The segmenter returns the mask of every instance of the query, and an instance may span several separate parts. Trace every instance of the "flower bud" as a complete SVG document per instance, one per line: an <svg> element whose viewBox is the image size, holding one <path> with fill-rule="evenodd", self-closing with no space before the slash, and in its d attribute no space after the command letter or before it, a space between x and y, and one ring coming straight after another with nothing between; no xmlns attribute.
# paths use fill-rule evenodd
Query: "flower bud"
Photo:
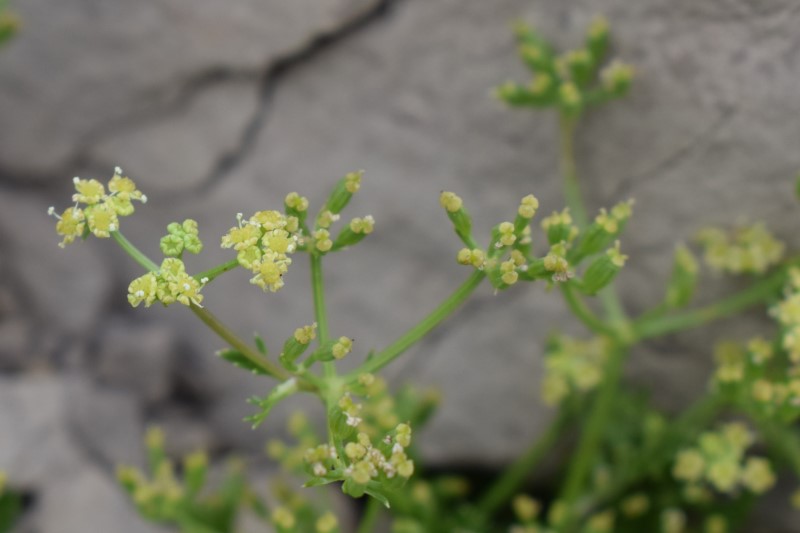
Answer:
<svg viewBox="0 0 800 533"><path fill-rule="evenodd" d="M679 308L687 305L693 296L697 284L698 276L698 265L696 260L691 251L685 246L681 245L676 248L675 253L672 274L666 290L665 303L671 308Z"/></svg>
<svg viewBox="0 0 800 533"><path fill-rule="evenodd" d="M608 250L608 252L594 260L589 266L584 274L582 289L586 294L595 294L602 289L611 283L624 265L628 257L620 253L619 248L619 241L617 241L614 247Z"/></svg>
<svg viewBox="0 0 800 533"><path fill-rule="evenodd" d="M473 248L477 247L471 234L471 219L463 204L462 199L454 193L447 191L443 191L440 196L440 205L444 208L454 227L455 232L459 237L468 247Z"/></svg>
<svg viewBox="0 0 800 533"><path fill-rule="evenodd" d="M591 54L595 64L599 63L603 58L607 50L609 38L609 27L607 19L602 16L597 16L591 23L588 29L586 39L586 46Z"/></svg>
<svg viewBox="0 0 800 533"><path fill-rule="evenodd" d="M340 213L349 202L353 194L359 190L363 171L358 171L349 173L336 184L327 201L323 210L327 210L334 214Z"/></svg>

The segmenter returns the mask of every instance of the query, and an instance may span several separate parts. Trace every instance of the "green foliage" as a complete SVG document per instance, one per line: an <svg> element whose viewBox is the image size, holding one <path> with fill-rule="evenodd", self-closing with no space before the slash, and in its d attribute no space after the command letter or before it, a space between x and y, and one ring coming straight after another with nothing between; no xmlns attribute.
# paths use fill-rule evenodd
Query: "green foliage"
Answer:
<svg viewBox="0 0 800 533"><path fill-rule="evenodd" d="M580 193L573 143L583 110L621 96L630 89L633 69L616 60L604 65L611 35L604 19L597 19L590 27L581 48L559 55L541 32L522 24L517 27L520 55L534 75L529 85L503 84L495 94L509 106L551 109L558 115L565 208L541 219L541 238L532 238L539 202L533 194L526 194L511 215L491 228L489 243L479 243L463 199L450 190L441 193L440 204L463 247L455 258L471 272L468 278L430 314L382 350L366 353L343 373L338 361L359 356L350 337L330 334L325 300L323 258L361 243L375 229L372 216L356 217L335 233L334 227L361 186L362 172L351 172L337 182L315 217L308 217L309 200L293 191L284 198L284 212L265 210L243 217L221 239L221 246L235 251L235 259L190 276L181 259L183 251L200 252L197 224L192 221L170 224L160 247L166 257L159 266L120 234L118 218L134 212L130 200L147 200L117 168L107 191L97 180L75 180L74 205L59 215L56 229L66 245L90 235L113 239L147 271L129 285L130 304L183 303L230 346L218 355L242 369L276 383L264 396L249 399L257 411L246 420L257 428L276 406L297 394L313 394L324 408L323 432L299 412L288 420L293 443L271 441L266 449L292 479L301 478L304 489L290 489L288 482L273 486L277 505L270 508L249 489L241 468L233 469L218 488L205 488L207 459L197 454L185 460L181 475L165 453L160 432L148 435L150 474L122 468L119 479L144 517L194 533L232 532L237 514L248 508L280 531L339 532L339 520L306 498L332 485L353 498L368 497L358 533L372 532L381 513L391 513L392 532L460 531L477 533L504 530L520 533L736 531L757 496L770 489L776 479L771 461L752 452L755 444L768 451L767 456L800 476L800 435L792 425L800 416L800 271L797 258L784 259L785 246L760 223L729 232L711 227L696 236L711 270L752 275L746 289L704 307L689 308L702 274L692 249L679 245L662 302L634 317L624 309L615 291L627 258L619 247L632 212L632 200L620 202L590 219ZM557 288L587 333L572 338L557 332L547 341L542 398L556 410L553 423L504 473L487 482L424 470L415 437L430 417L439 398L405 387L393 393L377 373L451 315L485 279L499 292L528 281ZM776 324L771 337L724 343L716 349L717 368L705 395L680 414L667 415L651 405L645 392L632 390L622 379L625 364L638 343L767 305ZM309 254L315 323L298 327L272 357L265 340L256 335L253 348L202 306L201 288L229 270L243 268L252 274L251 283L270 293L283 289L295 253ZM525 494L527 479L570 426L581 428L571 453L557 454L558 482L536 486L541 499Z"/></svg>
<svg viewBox="0 0 800 533"><path fill-rule="evenodd" d="M19 29L20 23L19 19L8 9L8 0L0 0L0 45L11 39Z"/></svg>

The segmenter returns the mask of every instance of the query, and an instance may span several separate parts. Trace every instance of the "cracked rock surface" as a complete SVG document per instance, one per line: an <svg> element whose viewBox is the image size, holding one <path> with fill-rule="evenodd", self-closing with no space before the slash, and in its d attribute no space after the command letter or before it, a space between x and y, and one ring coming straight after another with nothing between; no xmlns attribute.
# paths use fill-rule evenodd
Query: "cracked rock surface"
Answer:
<svg viewBox="0 0 800 533"><path fill-rule="evenodd" d="M0 421L9 420L0 449L25 447L14 409L33 410L37 390L45 387L53 409L67 409L58 398L76 375L88 394L73 407L91 412L99 390L114 395L131 440L109 436L107 414L65 419L56 413L36 427L82 442L57 453L86 489L71 506L99 493L111 498L110 464L137 450L142 420L164 424L175 454L202 447L218 452L235 448L259 454L265 440L282 432L281 415L255 433L239 420L251 410L244 398L266 392L262 382L212 357L222 344L182 308L131 310L124 297L128 282L141 271L110 242L93 240L59 249L47 206L67 206L73 174L106 180L119 163L152 200L123 222L123 232L149 255L158 257L158 238L172 219L197 218L207 251L186 263L197 271L231 258L215 242L235 221L235 213L280 207L285 194L296 189L318 207L333 181L352 169L366 169L365 182L345 216L375 215L376 231L363 245L325 260L332 333L356 338L355 358L392 341L448 294L468 275L453 259L459 245L437 203L440 190L456 190L468 205L482 241L492 225L509 217L524 194L536 193L546 214L561 207L554 116L505 109L486 95L490 88L507 79L525 80L508 26L516 18L532 20L562 47L576 44L595 13L606 13L614 30L614 53L636 65L637 80L629 97L586 115L576 143L585 196L591 210L634 196L635 214L622 245L631 259L621 279L623 303L636 312L658 303L671 263L672 246L704 225L763 219L795 249L799 244L792 178L800 166L797 82L800 77L800 9L790 0L684 0L547 2L543 0L243 0L229 1L29 0L12 5L25 22L21 34L0 52L0 370L9 375L0 390L16 403L0 402ZM391 379L441 388L444 404L421 440L424 452L433 463L500 465L521 451L551 416L538 400L542 340L556 328L581 333L555 295L530 286L496 295L484 286L460 314L386 370ZM243 271L225 275L206 290L207 306L245 338L258 330L275 351L296 326L313 321L306 262L299 258L288 272L284 291L267 295L250 286ZM732 333L738 338L766 326L755 317L744 317L702 333L688 332L646 346L632 356L628 378L655 387L654 402L674 410L702 392L710 366L708 339ZM12 483L35 490L63 482L59 468L22 469L7 461ZM710 277L698 301L732 289L734 283ZM44 503L55 501L44 495L32 531L49 531ZM82 522L75 516L76 531L123 531ZM110 516L129 516L122 499L105 507ZM781 532L780 513L767 513L772 530ZM134 531L149 531L126 517Z"/></svg>

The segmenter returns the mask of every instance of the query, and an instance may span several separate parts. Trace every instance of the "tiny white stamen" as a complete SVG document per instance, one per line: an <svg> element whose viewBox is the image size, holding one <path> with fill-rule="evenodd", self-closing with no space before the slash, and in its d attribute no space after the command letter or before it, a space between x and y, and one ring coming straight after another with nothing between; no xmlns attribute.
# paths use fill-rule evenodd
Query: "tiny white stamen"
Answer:
<svg viewBox="0 0 800 533"><path fill-rule="evenodd" d="M323 476L327 473L326 469L322 463L316 462L313 466L313 471L315 475L319 476Z"/></svg>
<svg viewBox="0 0 800 533"><path fill-rule="evenodd" d="M47 211L47 214L51 216L54 216L55 214L55 210L54 206L50 206Z"/></svg>
<svg viewBox="0 0 800 533"><path fill-rule="evenodd" d="M529 265L525 264L517 268L523 272L527 272L528 268L528 266Z"/></svg>
<svg viewBox="0 0 800 533"><path fill-rule="evenodd" d="M143 290L139 289L141 290L136 291L135 296L140 297L144 297L145 294Z"/></svg>
<svg viewBox="0 0 800 533"><path fill-rule="evenodd" d="M400 453L404 451L404 449L399 443L395 443L392 449L392 453Z"/></svg>
<svg viewBox="0 0 800 533"><path fill-rule="evenodd" d="M143 194L141 197L141 202L144 203L142 204L147 203L148 199L146 195Z"/></svg>
<svg viewBox="0 0 800 533"><path fill-rule="evenodd" d="M73 178L73 183L77 185L80 181L80 178L76 176L74 177Z"/></svg>
<svg viewBox="0 0 800 533"><path fill-rule="evenodd" d="M200 280L202 284L205 284L209 282L209 278L208 277L204 277Z"/></svg>
<svg viewBox="0 0 800 533"><path fill-rule="evenodd" d="M109 227L109 231L116 231L117 229L115 224L110 224Z"/></svg>
<svg viewBox="0 0 800 533"><path fill-rule="evenodd" d="M117 175L121 176L123 172L121 168L122 167L116 166L114 170L115 175Z"/></svg>
<svg viewBox="0 0 800 533"><path fill-rule="evenodd" d="M184 290L189 290L191 288L189 284L185 282L183 286Z"/></svg>
<svg viewBox="0 0 800 533"><path fill-rule="evenodd" d="M494 246L495 246L495 248L499 249L503 247L502 243L498 242L496 242Z"/></svg>

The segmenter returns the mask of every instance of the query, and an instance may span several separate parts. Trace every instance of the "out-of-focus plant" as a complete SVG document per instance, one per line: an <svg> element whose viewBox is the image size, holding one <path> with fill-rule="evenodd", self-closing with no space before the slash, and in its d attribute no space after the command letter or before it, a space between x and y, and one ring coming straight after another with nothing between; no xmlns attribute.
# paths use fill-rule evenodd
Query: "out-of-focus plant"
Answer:
<svg viewBox="0 0 800 533"><path fill-rule="evenodd" d="M15 34L19 27L19 18L8 9L8 4L7 0L0 0L0 45L7 41Z"/></svg>
<svg viewBox="0 0 800 533"><path fill-rule="evenodd" d="M465 281L430 314L380 351L364 354L353 370L342 372L338 363L356 348L350 336L329 330L322 264L328 255L345 251L373 233L375 221L370 215L340 223L341 215L361 186L362 172L352 172L337 182L315 216L310 214L308 199L293 191L286 195L281 210L266 208L249 216L240 213L219 243L235 256L228 262L191 274L183 260L188 253L199 254L204 246L195 220L171 222L159 244L164 257L154 262L123 236L119 222L148 200L118 167L107 184L75 177L72 205L55 215L62 246L93 236L114 241L145 270L128 288L128 301L134 306L182 304L230 346L217 354L236 366L275 383L266 395L249 399L255 410L248 420L255 428L264 422L276 405L299 393L317 397L325 411L323 434L299 412L288 420L293 443L270 441L266 450L291 475L304 479L305 491L276 486L274 502L262 501L247 483L240 468L232 470L219 489L204 489L208 459L200 453L186 458L180 468L164 455L162 434L155 430L148 435L149 475L127 467L120 469L120 480L145 518L176 526L189 533L233 532L238 511L249 508L279 531L337 532L343 527L333 510L313 501L311 487L334 484L353 498L368 496L357 531L373 532L382 513L391 513L392 532L486 532L510 527L513 532L735 531L755 498L775 483L773 461L800 474L800 438L791 424L800 416L800 271L795 258L785 259L785 247L762 225L701 231L697 240L711 269L750 277L746 289L707 306L689 308L701 270L689 246L679 245L662 302L638 316L631 316L620 302L614 285L627 259L619 244L632 213L633 201L625 200L590 217L581 196L573 145L580 119L589 109L625 95L632 83L633 69L619 60L606 61L610 30L602 17L592 22L582 47L559 55L539 31L521 23L516 29L520 54L534 75L528 84L504 83L495 92L498 99L513 107L554 110L559 119L560 161L567 207L540 220L543 237L534 244L532 223L540 204L534 195L523 196L512 215L492 228L489 243L478 243L462 197L446 191L438 199L463 246L455 258L470 271ZM558 289L588 334L575 339L558 333L547 340L542 396L556 411L553 422L508 469L491 482L477 487L463 477L427 473L411 437L428 419L438 399L434 394L403 388L393 393L378 373L452 314L485 279L497 292L525 282L541 282ZM764 305L777 323L773 337L719 345L715 353L719 365L706 394L684 412L670 416L648 405L646 396L623 386L621 375L631 352L643 341L701 325ZM293 255L309 254L314 316L276 348L256 334L252 344L241 338L209 311L202 289L224 273L239 267L251 273L250 283L269 293L284 289L285 280L294 276ZM554 447L568 426L579 425L581 437L560 468L559 487L535 499L524 491L543 457Z"/></svg>

